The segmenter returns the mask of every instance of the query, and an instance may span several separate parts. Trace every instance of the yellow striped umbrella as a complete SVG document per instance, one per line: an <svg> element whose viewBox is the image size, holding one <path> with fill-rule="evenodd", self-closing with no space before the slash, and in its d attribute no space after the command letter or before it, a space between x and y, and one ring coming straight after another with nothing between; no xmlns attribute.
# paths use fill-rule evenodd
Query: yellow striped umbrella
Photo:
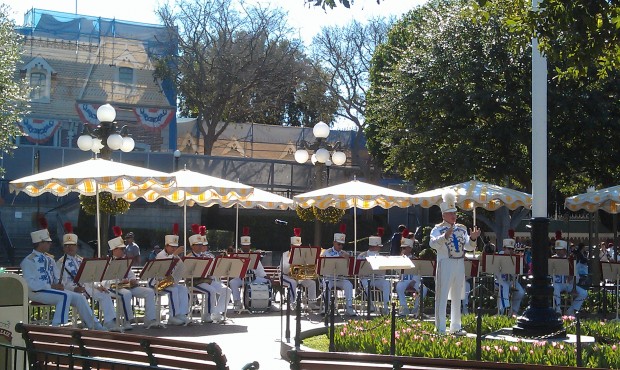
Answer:
<svg viewBox="0 0 620 370"><path fill-rule="evenodd" d="M565 207L572 211L585 210L589 212L594 212L600 209L612 214L620 213L620 186L615 186L607 188L593 191L572 196L565 199Z"/></svg>
<svg viewBox="0 0 620 370"><path fill-rule="evenodd" d="M101 240L99 212L99 192L106 191L131 201L136 200L138 196L128 196L128 194L140 194L155 186L161 189L170 188L175 182L175 177L166 173L98 158L76 163L14 180L9 183L10 190L16 193L23 192L34 197L49 193L59 196L64 196L71 192L77 192L83 195L96 196L97 213L98 245L101 246Z"/></svg>
<svg viewBox="0 0 620 370"><path fill-rule="evenodd" d="M530 208L532 203L532 195L520 191L475 180L471 180L466 182L420 193L412 195L414 196L413 204L428 208L435 205L439 206L442 201L442 194L448 190L454 190L457 195L457 206L462 209L467 210L473 210L478 207L493 211L505 205L509 210L514 210L520 207L525 207Z"/></svg>
<svg viewBox="0 0 620 370"><path fill-rule="evenodd" d="M329 207L334 207L340 209L345 209L354 208L354 254L357 250L357 241L356 208L365 209L370 209L378 206L385 209L393 207L398 207L405 208L413 205L413 196L406 193L375 185L359 181L360 180L354 180L349 182L297 195L293 198L301 208L308 208L314 206L321 209L325 209Z"/></svg>

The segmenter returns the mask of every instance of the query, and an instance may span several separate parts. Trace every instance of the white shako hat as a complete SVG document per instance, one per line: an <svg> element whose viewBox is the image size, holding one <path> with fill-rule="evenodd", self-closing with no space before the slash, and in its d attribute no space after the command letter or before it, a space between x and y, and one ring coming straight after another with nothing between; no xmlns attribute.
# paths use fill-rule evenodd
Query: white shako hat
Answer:
<svg viewBox="0 0 620 370"><path fill-rule="evenodd" d="M374 247L379 246L377 247L382 247L382 237L384 233L384 228L382 227L378 227L377 230L377 235L375 236L370 236L369 239L368 244L369 242L369 247Z"/></svg>
<svg viewBox="0 0 620 370"><path fill-rule="evenodd" d="M446 190L442 195L442 200L444 201L440 204L440 208L442 213L449 212L455 212L457 211L456 204L456 192L453 191L455 190L448 189L450 190Z"/></svg>
<svg viewBox="0 0 620 370"><path fill-rule="evenodd" d="M243 245L251 245L251 238L249 235L250 230L249 227L245 226L244 226L242 230L242 235L240 238L240 244Z"/></svg>
<svg viewBox="0 0 620 370"><path fill-rule="evenodd" d="M554 249L562 249L566 250L567 248L567 242L564 240L556 240L554 247Z"/></svg>
<svg viewBox="0 0 620 370"><path fill-rule="evenodd" d="M165 245L175 246L176 247L178 246L179 238L178 234L179 226L176 222L173 225L173 233L169 235L165 235Z"/></svg>
<svg viewBox="0 0 620 370"><path fill-rule="evenodd" d="M77 235L73 233L73 228L71 222L65 222L64 225L65 234L63 236L63 245L68 244L77 244L78 239Z"/></svg>
<svg viewBox="0 0 620 370"><path fill-rule="evenodd" d="M515 247L515 240L511 238L505 238L507 239L503 239L503 247L506 248L510 248L514 249Z"/></svg>
<svg viewBox="0 0 620 370"><path fill-rule="evenodd" d="M116 248L125 247L124 241L122 237L122 229L118 226L114 226L113 229L113 233L114 231L115 238L112 239L108 241L109 249L110 251L116 249Z"/></svg>
<svg viewBox="0 0 620 370"><path fill-rule="evenodd" d="M44 241L52 241L48 230L46 229L41 229L43 230L39 230L32 232L31 233L32 244L37 243Z"/></svg>
<svg viewBox="0 0 620 370"><path fill-rule="evenodd" d="M345 235L346 229L346 224L342 223L344 224L340 224L339 231L341 232L335 233L334 234L334 241L339 243L344 244L346 240L346 233Z"/></svg>
<svg viewBox="0 0 620 370"><path fill-rule="evenodd" d="M301 228L294 228L294 236L290 238L290 244L294 246L301 246L302 242L300 235L301 235Z"/></svg>
<svg viewBox="0 0 620 370"><path fill-rule="evenodd" d="M200 234L200 225L196 224L191 224L191 228L193 235L191 235L188 239L188 241L190 245L201 244L203 243L202 237Z"/></svg>

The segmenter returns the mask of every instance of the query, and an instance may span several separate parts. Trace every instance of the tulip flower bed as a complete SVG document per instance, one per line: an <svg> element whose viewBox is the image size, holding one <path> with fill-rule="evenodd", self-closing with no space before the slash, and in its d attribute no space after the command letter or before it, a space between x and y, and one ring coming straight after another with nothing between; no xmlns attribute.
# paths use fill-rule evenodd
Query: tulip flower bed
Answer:
<svg viewBox="0 0 620 370"><path fill-rule="evenodd" d="M396 328L396 355L405 356L468 360L475 360L476 346L476 338L460 337L449 335L436 335L433 322L422 322L409 319L397 319ZM533 341L520 341L514 342L491 340L482 340L482 361L534 364L576 366L576 349L574 345L561 342ZM378 354L390 354L391 323L389 318L381 317L373 320L352 320L336 328L335 341L336 352L358 352ZM589 368L620 368L620 323L611 321L606 322L582 320L582 334L594 337L596 341L595 345L584 346L582 351L583 365ZM516 324L516 318L496 315L483 317L482 333L487 334ZM474 315L464 315L462 327L470 333L475 333L476 319ZM575 334L574 317L563 317L568 334Z"/></svg>

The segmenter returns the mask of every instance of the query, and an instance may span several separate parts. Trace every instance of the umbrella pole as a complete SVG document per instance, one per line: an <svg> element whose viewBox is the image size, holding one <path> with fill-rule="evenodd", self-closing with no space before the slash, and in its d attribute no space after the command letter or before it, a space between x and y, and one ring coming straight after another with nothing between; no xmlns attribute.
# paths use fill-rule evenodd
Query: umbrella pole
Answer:
<svg viewBox="0 0 620 370"><path fill-rule="evenodd" d="M476 208L474 204L473 211L473 227L477 226L476 225Z"/></svg>
<svg viewBox="0 0 620 370"><path fill-rule="evenodd" d="M238 251L238 244L239 236L238 238L239 224L239 205L238 202L235 206L236 208L236 219L235 238L235 253L239 252Z"/></svg>
<svg viewBox="0 0 620 370"><path fill-rule="evenodd" d="M354 211L354 255L356 259L357 257L357 223L356 212L356 201L355 201L353 209Z"/></svg>
<svg viewBox="0 0 620 370"><path fill-rule="evenodd" d="M96 211L97 233L97 257L101 258L101 238L100 219L100 214L99 197L99 193L98 184L99 183L95 182L96 198Z"/></svg>
<svg viewBox="0 0 620 370"><path fill-rule="evenodd" d="M188 254L187 253L187 249L186 247L187 241L187 201L186 197L187 193L188 192L184 191L183 212L183 221L184 239L183 243L184 247L184 255Z"/></svg>

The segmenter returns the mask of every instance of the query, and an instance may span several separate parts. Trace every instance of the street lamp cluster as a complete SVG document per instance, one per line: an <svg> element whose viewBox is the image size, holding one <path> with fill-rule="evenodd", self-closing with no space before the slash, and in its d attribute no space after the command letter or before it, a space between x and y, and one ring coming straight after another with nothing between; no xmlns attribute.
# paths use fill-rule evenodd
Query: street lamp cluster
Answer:
<svg viewBox="0 0 620 370"><path fill-rule="evenodd" d="M97 118L101 124L94 129L90 129L86 123L84 129L77 141L78 147L83 151L91 151L97 154L101 153L101 157L108 160L111 156L111 150L120 150L124 152L129 152L133 151L135 144L134 139L127 135L127 126L123 126L118 132L116 129L116 122L114 122L116 115L115 109L109 104L103 104L97 110Z"/></svg>
<svg viewBox="0 0 620 370"><path fill-rule="evenodd" d="M305 141L301 142L299 147L294 155L296 161L301 164L306 163L309 157L313 165L320 164L324 164L327 166L331 166L332 164L340 166L346 162L346 155L340 148L340 142L337 142L333 145L326 142L326 138L329 136L330 130L329 126L323 122L318 122L313 128L313 133L316 139L315 143L309 143ZM314 150L314 154L310 155L308 150Z"/></svg>

